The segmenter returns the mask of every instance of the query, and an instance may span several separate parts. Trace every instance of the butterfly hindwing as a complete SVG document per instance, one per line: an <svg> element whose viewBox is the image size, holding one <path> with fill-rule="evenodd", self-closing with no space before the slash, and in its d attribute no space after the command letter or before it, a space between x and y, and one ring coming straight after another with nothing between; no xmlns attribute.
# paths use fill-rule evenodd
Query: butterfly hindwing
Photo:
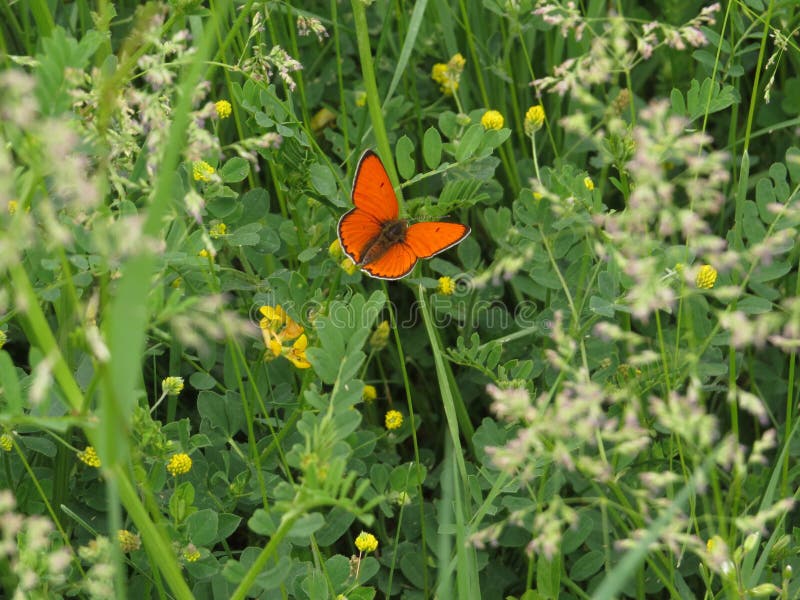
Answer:
<svg viewBox="0 0 800 600"><path fill-rule="evenodd" d="M395 220L399 217L399 207L396 195L382 162L376 153L371 150L366 150L362 156L357 167L353 187L352 197L355 207L364 211L380 222Z"/></svg>
<svg viewBox="0 0 800 600"><path fill-rule="evenodd" d="M373 240L381 234L382 224L367 212L358 208L356 208L343 215L338 224L338 237L343 250L357 265L361 262L365 250Z"/></svg>
<svg viewBox="0 0 800 600"><path fill-rule="evenodd" d="M469 235L471 230L468 226L457 223L430 221L416 223L409 226L405 236L405 242L418 258L429 258L457 244Z"/></svg>
<svg viewBox="0 0 800 600"><path fill-rule="evenodd" d="M398 242L391 246L381 257L374 261L362 266L363 270L373 277L384 279L398 279L403 277L412 271L417 261L417 258L413 250L403 242Z"/></svg>

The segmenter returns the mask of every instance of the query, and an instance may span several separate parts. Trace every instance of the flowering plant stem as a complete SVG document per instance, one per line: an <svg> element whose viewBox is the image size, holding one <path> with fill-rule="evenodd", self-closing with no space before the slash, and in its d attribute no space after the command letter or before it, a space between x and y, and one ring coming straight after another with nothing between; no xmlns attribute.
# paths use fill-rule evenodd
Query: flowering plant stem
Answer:
<svg viewBox="0 0 800 600"><path fill-rule="evenodd" d="M384 158L383 162L393 186L397 189L399 181L383 117L369 40L369 33L366 16L365 7L361 0L351 0L353 11L358 48L371 123L375 133L379 153Z"/></svg>

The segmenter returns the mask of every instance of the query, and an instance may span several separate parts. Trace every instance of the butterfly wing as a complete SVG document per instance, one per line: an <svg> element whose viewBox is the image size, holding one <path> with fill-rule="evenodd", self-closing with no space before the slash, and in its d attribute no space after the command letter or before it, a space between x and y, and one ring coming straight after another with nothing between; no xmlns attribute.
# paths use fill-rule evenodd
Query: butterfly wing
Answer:
<svg viewBox="0 0 800 600"><path fill-rule="evenodd" d="M366 150L362 156L357 166L352 193L352 199L355 207L364 211L381 223L397 219L399 215L399 206L397 198L383 164L377 154L371 150Z"/></svg>
<svg viewBox="0 0 800 600"><path fill-rule="evenodd" d="M398 279L404 277L412 271L417 260L417 258L413 250L405 242L397 242L389 247L384 254L374 261L362 266L363 270L373 277L384 279Z"/></svg>
<svg viewBox="0 0 800 600"><path fill-rule="evenodd" d="M341 217L337 230L340 244L345 253L357 264L361 262L364 254L370 243L378 237L382 230L382 224L368 212L359 208L354 208Z"/></svg>
<svg viewBox="0 0 800 600"><path fill-rule="evenodd" d="M469 227L460 223L438 222L421 222L410 225L407 230L404 243L411 249L417 258L429 258L457 244L467 237L471 231Z"/></svg>

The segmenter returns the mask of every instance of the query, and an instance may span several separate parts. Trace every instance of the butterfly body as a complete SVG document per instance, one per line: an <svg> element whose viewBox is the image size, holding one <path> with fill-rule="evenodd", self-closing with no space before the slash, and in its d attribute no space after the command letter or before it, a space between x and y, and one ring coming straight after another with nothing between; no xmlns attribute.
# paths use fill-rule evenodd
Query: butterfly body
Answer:
<svg viewBox="0 0 800 600"><path fill-rule="evenodd" d="M436 221L414 223L409 225L408 221L399 217L399 205L386 171L379 157L368 149L359 161L354 180L352 196L354 208L341 217L337 231L342 250L370 276L386 279L398 279L409 274L419 258L428 258L457 244L470 233L470 228L462 224Z"/></svg>
<svg viewBox="0 0 800 600"><path fill-rule="evenodd" d="M384 223L381 230L380 234L366 245L364 249L361 265L365 265L373 263L381 258L393 245L404 242L408 225L406 220L397 219Z"/></svg>

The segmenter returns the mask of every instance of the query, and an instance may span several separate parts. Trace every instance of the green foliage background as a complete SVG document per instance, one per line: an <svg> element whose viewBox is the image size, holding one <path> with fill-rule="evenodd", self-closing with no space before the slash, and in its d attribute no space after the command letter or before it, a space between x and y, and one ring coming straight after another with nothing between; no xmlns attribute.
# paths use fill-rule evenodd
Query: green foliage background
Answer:
<svg viewBox="0 0 800 600"><path fill-rule="evenodd" d="M752 0L707 6L699 2L534 3L530 0L323 2L65 2L34 0L0 5L0 413L2 460L0 583L9 597L286 598L311 599L430 598L797 597L798 535L797 349L800 338L798 87L800 14L792 3ZM371 147L382 157L409 219L450 219L471 225L472 236L395 283L372 279L349 264L335 243L338 218L351 207L350 191L358 157ZM453 95L431 77L435 64L450 62ZM483 115L491 108L504 116L503 127L489 129ZM376 536L377 551L355 546L362 530ZM384 418L391 409L403 414L403 425L388 431ZM546 118L538 131L527 112L541 103ZM180 393L167 393L166 377L183 377ZM262 308L281 306L286 315L271 322ZM192 458L189 471L175 470L183 453Z"/></svg>

